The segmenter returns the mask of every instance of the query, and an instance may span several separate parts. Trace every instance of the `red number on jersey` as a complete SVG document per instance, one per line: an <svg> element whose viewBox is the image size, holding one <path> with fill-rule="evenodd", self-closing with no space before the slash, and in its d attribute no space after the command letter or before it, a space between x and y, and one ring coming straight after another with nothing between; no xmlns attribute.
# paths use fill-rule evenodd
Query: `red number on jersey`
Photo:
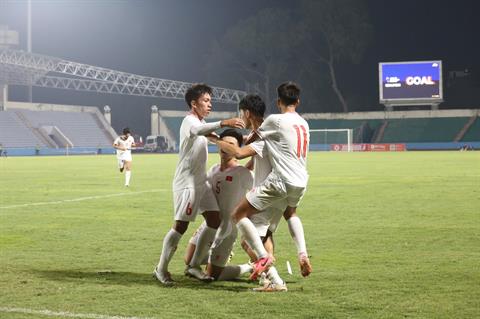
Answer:
<svg viewBox="0 0 480 319"><path fill-rule="evenodd" d="M297 151L296 149L297 157L300 158L301 157L306 158L308 139L306 129L303 125L293 125L297 135Z"/></svg>
<svg viewBox="0 0 480 319"><path fill-rule="evenodd" d="M186 215L191 215L193 211L191 205L190 201L187 206L186 213Z"/></svg>

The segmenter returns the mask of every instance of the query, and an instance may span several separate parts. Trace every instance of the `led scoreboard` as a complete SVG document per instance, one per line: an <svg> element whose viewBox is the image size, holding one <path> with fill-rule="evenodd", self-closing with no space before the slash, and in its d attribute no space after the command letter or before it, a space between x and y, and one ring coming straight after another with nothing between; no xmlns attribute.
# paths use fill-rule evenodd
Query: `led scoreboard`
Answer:
<svg viewBox="0 0 480 319"><path fill-rule="evenodd" d="M411 62L387 62L379 63L379 91L380 103L387 106L406 105L437 105L443 101L442 65L442 61L413 61Z"/></svg>

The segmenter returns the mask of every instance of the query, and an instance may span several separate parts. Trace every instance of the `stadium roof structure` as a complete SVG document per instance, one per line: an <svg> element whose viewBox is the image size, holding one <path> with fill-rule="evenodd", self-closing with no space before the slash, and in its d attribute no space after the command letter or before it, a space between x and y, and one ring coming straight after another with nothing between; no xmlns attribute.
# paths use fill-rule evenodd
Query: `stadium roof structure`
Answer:
<svg viewBox="0 0 480 319"><path fill-rule="evenodd" d="M51 88L93 92L173 99L183 99L186 91L193 83L178 81L143 76L99 67L65 60L53 57L9 49L0 49L0 84L33 86ZM219 87L213 87L212 100L227 104L237 104L247 92Z"/></svg>

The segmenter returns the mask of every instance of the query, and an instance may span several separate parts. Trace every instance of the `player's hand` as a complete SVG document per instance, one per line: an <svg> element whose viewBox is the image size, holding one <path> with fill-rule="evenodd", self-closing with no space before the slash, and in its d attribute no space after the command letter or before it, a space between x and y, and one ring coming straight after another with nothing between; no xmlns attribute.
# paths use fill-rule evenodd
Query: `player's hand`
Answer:
<svg viewBox="0 0 480 319"><path fill-rule="evenodd" d="M243 120L239 118L231 118L233 119L229 119L221 121L221 127L225 127L225 126L234 128L238 128L241 129L245 127L245 124Z"/></svg>

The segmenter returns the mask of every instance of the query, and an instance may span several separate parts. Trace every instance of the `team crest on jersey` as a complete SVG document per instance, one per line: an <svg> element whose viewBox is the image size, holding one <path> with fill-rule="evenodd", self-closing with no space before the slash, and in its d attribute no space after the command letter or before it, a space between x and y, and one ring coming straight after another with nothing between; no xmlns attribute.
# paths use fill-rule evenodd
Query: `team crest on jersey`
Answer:
<svg viewBox="0 0 480 319"><path fill-rule="evenodd" d="M226 176L226 181L232 182L233 180L233 176Z"/></svg>

